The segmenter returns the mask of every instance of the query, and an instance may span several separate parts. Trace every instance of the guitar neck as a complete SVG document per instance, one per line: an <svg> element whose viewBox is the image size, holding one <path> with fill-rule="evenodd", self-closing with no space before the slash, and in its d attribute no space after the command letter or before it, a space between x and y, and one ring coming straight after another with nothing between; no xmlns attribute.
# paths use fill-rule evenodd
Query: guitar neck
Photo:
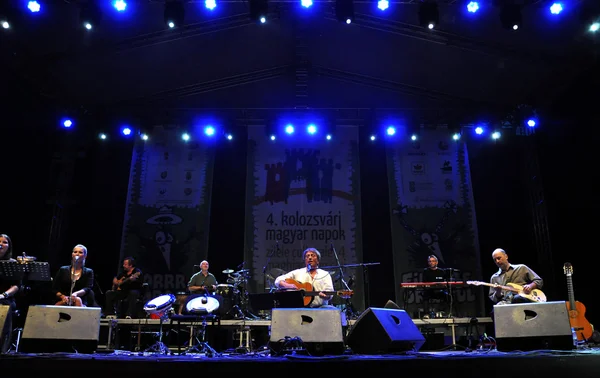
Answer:
<svg viewBox="0 0 600 378"><path fill-rule="evenodd" d="M571 310L576 308L576 303L574 293L574 289L571 275L567 275L568 296Z"/></svg>
<svg viewBox="0 0 600 378"><path fill-rule="evenodd" d="M318 296L320 292L318 291L303 291L303 295L306 296ZM324 294L329 295L339 295L340 292L336 291L323 291Z"/></svg>
<svg viewBox="0 0 600 378"><path fill-rule="evenodd" d="M517 293L518 293L521 291L513 287L509 286L495 284L479 281L473 281L478 285L482 285L490 287L494 287L494 288L498 287L503 289L504 290L511 291Z"/></svg>

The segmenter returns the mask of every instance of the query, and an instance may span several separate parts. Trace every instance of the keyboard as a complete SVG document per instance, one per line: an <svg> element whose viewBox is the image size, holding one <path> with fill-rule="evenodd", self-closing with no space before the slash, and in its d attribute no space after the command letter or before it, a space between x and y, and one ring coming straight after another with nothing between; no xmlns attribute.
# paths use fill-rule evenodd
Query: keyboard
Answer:
<svg viewBox="0 0 600 378"><path fill-rule="evenodd" d="M425 289L430 288L447 288L448 286L457 287L462 286L466 286L466 283L462 281L452 281L450 282L444 281L440 282L406 282L399 284L403 288L421 288Z"/></svg>

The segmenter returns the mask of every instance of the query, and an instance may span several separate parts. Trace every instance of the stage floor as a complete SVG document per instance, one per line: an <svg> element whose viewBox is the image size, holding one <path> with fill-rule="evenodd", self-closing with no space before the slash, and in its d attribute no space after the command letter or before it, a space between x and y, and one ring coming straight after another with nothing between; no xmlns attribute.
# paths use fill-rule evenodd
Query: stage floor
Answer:
<svg viewBox="0 0 600 378"><path fill-rule="evenodd" d="M268 349L249 353L223 353L210 357L203 354L172 355L118 351L88 354L58 353L41 353L37 354L17 353L0 356L0 368L3 373L43 373L49 375L75 371L97 375L117 372L121 375L129 373L146 376L163 376L167 374L184 374L188 373L215 374L241 373L251 375L293 374L297 371L307 372L315 367L306 364L318 362L318 368L330 374L355 374L359 371L371 373L414 372L429 376L441 374L445 376L478 377L535 376L566 374L579 377L597 377L600 364L600 348L586 346L574 351L541 350L525 352L506 352L477 350L473 351L457 350L430 352L414 352L391 355L362 355L348 354L328 356L287 355L281 356L272 355Z"/></svg>

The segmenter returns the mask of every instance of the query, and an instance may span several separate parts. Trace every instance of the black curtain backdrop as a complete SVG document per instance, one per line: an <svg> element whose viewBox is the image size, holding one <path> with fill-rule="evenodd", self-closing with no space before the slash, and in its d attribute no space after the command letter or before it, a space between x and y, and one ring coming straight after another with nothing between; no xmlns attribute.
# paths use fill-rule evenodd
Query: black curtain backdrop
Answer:
<svg viewBox="0 0 600 378"><path fill-rule="evenodd" d="M35 104L25 112L20 105L30 100L24 93L2 99L9 109L5 115L1 150L2 156L0 232L11 235L15 255L25 252L43 261L50 261L53 273L62 265L69 263L71 248L79 242L90 248L87 263L96 273L100 302L120 264L119 255L126 194L130 167L132 143L114 138L103 143L91 138L68 134L57 128L57 115L53 108ZM574 265L575 298L587 305L587 320L600 322L600 309L595 303L595 287L586 283L596 272L597 216L599 206L593 184L598 178L596 150L599 139L597 106L574 86L542 120L543 125L537 136L552 239L554 282L543 289L551 300L567 300L566 281L561 267L567 260ZM469 153L482 259L483 280L487 281L496 268L491 259L491 253L497 246L506 249L513 263L526 263L536 270L537 256L533 242L533 225L527 201L528 193L520 172L524 155L519 142L469 142ZM394 296L388 191L383 142L370 143L366 128L361 130L360 150L364 261L381 263L368 268L370 306L381 307ZM246 169L246 133L240 128L231 142L223 140L218 147L216 156L209 243L209 259L213 273L235 267L243 261L244 217L244 192ZM60 151L74 155L73 186L64 207L65 220L61 233L62 243L56 253L48 247L52 208L48 201L55 188L50 184L57 179L51 172L52 157ZM581 78L587 87L598 82L598 73L588 73ZM38 301L37 293L30 293L27 300Z"/></svg>

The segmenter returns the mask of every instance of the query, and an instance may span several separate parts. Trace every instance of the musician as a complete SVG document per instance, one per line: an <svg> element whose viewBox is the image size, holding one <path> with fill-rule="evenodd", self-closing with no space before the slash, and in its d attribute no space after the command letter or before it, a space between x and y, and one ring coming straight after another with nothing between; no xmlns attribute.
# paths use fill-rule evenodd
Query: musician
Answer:
<svg viewBox="0 0 600 378"><path fill-rule="evenodd" d="M218 283L215 276L209 272L209 265L208 261L204 260L200 264L200 271L194 274L190 279L188 283L188 288L191 294L207 294L214 293L217 287Z"/></svg>
<svg viewBox="0 0 600 378"><path fill-rule="evenodd" d="M428 258L428 267L424 269L422 277L422 282L441 282L446 281L446 271L438 267L438 258L434 255L430 255ZM446 289L427 288L423 290L422 297L426 307L425 310L426 314L433 315L430 313L435 312L431 306L431 300L447 301L448 297L448 293Z"/></svg>
<svg viewBox="0 0 600 378"><path fill-rule="evenodd" d="M302 257L306 267L293 270L276 278L274 285L281 289L297 289L296 285L286 282L285 279L292 279L301 283L310 283L315 291L319 291L319 295L311 302L310 307L318 307L329 306L329 302L333 297L324 293L334 291L333 281L329 272L318 268L321 254L316 248L307 248L303 253Z"/></svg>
<svg viewBox="0 0 600 378"><path fill-rule="evenodd" d="M528 294L535 289L541 289L543 285L543 279L525 264L513 264L509 263L507 254L502 248L497 248L492 252L492 257L499 270L491 276L490 283L504 286L509 283L512 283L523 286L523 293ZM509 291L504 291L498 287L491 287L489 291L489 297L494 303L498 305L514 303L522 303L531 302L530 300L522 296Z"/></svg>
<svg viewBox="0 0 600 378"><path fill-rule="evenodd" d="M19 280L10 279L0 276L0 305L9 306L6 316L4 327L1 331L0 338L0 353L4 354L8 352L10 348L12 340L12 326L13 314L16 308L15 296L19 290ZM12 258L12 243L10 237L5 234L0 234L0 261L17 261Z"/></svg>
<svg viewBox="0 0 600 378"><path fill-rule="evenodd" d="M112 289L107 291L105 295L105 314L106 318L115 318L115 305L122 300L127 300L127 308L125 318L130 319L137 317L136 304L139 297L140 297L143 283L142 271L135 266L135 259L130 256L123 258L122 266L123 270L117 274L113 279Z"/></svg>
<svg viewBox="0 0 600 378"><path fill-rule="evenodd" d="M71 265L61 266L56 274L52 284L52 289L57 301L54 305L61 306L79 306L77 307L95 306L95 299L93 291L94 273L92 269L85 267L88 250L83 244L78 244L72 249L71 260Z"/></svg>

